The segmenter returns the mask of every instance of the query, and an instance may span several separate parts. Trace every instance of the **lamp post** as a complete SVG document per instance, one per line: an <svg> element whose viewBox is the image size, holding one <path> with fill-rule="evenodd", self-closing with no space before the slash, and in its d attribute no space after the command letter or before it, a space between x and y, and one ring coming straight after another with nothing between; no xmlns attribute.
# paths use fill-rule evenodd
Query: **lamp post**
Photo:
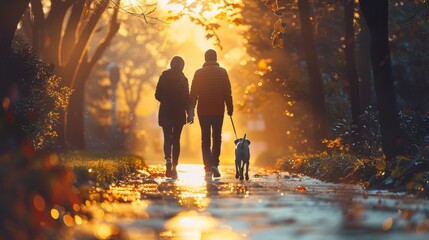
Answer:
<svg viewBox="0 0 429 240"><path fill-rule="evenodd" d="M114 140L116 137L116 121L117 123L116 115L117 97L116 92L117 88L120 78L120 73L119 68L116 62L112 62L107 65L106 70L108 71L111 84L112 94L111 93L112 111L112 119L110 131L110 137L111 143L112 143L114 147L116 145Z"/></svg>

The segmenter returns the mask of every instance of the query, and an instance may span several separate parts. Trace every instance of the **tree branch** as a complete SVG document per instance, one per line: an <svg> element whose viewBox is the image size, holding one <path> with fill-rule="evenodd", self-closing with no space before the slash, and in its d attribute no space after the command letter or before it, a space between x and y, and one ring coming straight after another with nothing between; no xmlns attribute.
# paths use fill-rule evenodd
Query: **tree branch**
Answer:
<svg viewBox="0 0 429 240"><path fill-rule="evenodd" d="M101 57L113 38L119 30L120 24L118 21L118 13L119 9L115 8L110 20L109 29L105 37L96 49L92 57L89 62L89 67L92 68L95 64Z"/></svg>
<svg viewBox="0 0 429 240"><path fill-rule="evenodd" d="M104 1L100 3L99 7L92 12L92 16L89 18L88 22L84 28L79 36L79 41L73 48L70 59L66 66L68 71L73 72L73 76L69 86L73 87L74 85L79 71L81 70L79 65L82 61L83 57L87 52L87 48L95 30L95 28L102 14L106 10L109 1Z"/></svg>
<svg viewBox="0 0 429 240"><path fill-rule="evenodd" d="M32 31L32 45L34 50L39 53L41 49L40 42L41 34L40 32L44 23L44 14L42 5L41 0L31 0L31 8L33 15L34 18L32 26L33 30Z"/></svg>
<svg viewBox="0 0 429 240"><path fill-rule="evenodd" d="M71 51L76 43L77 35L77 31L81 17L83 12L84 6L86 0L77 0L74 4L71 10L71 13L69 18L63 35L61 39L59 53L60 51L59 64L62 66L66 64L69 57L70 57ZM69 1L75 1L71 0Z"/></svg>
<svg viewBox="0 0 429 240"><path fill-rule="evenodd" d="M72 2L68 1L55 0L51 0L51 9L46 19L46 23L47 27L46 28L49 35L50 43L49 45L45 47L48 53L50 59L56 66L60 65L60 56L61 50L60 45L62 33L63 23L66 14L72 5Z"/></svg>

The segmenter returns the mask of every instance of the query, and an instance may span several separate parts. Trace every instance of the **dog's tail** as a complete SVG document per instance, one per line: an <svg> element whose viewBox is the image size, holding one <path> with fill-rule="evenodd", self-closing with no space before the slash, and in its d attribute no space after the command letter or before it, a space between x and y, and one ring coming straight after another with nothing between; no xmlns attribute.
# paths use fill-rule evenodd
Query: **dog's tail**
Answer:
<svg viewBox="0 0 429 240"><path fill-rule="evenodd" d="M246 135L248 134L244 134L244 136L242 140L242 143L241 148L244 148L244 144L246 140Z"/></svg>

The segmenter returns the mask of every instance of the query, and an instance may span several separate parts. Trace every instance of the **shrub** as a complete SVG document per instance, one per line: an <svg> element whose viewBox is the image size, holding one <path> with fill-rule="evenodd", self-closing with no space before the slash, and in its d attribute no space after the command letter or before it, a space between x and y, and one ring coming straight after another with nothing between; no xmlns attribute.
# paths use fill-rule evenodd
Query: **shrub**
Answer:
<svg viewBox="0 0 429 240"><path fill-rule="evenodd" d="M350 150L351 152L360 156L369 157L376 158L374 157L379 157L383 154L381 148L381 131L378 116L378 112L370 106L369 106L360 117L361 130L359 133L359 126L355 123L349 120L343 119L338 120L333 129L335 135L340 138L342 146L346 146L345 148Z"/></svg>
<svg viewBox="0 0 429 240"><path fill-rule="evenodd" d="M56 135L54 128L57 123L61 108L66 107L69 89L59 87L60 80L52 74L52 67L38 60L22 40L18 39L13 46L13 51L6 61L0 62L0 72L2 77L0 98L1 102L0 111L0 187L2 191L0 199L0 239L42 239L47 238L47 232L61 226L74 224L75 210L79 208L80 198L78 189L73 185L73 172L67 168L57 165L57 155L34 151L37 150L46 149L49 143L53 143Z"/></svg>
<svg viewBox="0 0 429 240"><path fill-rule="evenodd" d="M67 107L69 98L72 92L70 88L61 85L61 79L53 74L54 67L39 60L31 49L26 44L23 39L18 37L13 43L13 51L10 59L12 68L10 68L12 81L17 95L16 100L12 107L16 115L17 120L24 132L30 139L33 145L36 150L43 150L57 148L58 140L58 133L57 128L60 124L61 116Z"/></svg>
<svg viewBox="0 0 429 240"><path fill-rule="evenodd" d="M381 132L378 116L378 112L370 106L365 111L360 117L360 121L361 127L351 121L344 119L338 120L333 129L334 133L341 139L341 144L346 146L353 153L359 156L370 157L378 157L382 156ZM404 146L407 151L407 154L414 155L419 153L425 147L426 143L425 139L429 138L429 119L428 115L411 111L400 111L398 114L402 133Z"/></svg>

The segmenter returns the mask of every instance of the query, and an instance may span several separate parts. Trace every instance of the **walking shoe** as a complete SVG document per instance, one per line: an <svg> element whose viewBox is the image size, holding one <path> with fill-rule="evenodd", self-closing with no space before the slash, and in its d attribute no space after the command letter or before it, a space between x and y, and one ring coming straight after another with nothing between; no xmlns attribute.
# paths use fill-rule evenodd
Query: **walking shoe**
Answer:
<svg viewBox="0 0 429 240"><path fill-rule="evenodd" d="M219 171L217 166L211 166L211 170L213 174L213 178L214 177L216 178L221 177L221 175Z"/></svg>
<svg viewBox="0 0 429 240"><path fill-rule="evenodd" d="M207 170L205 173L205 178L207 179L211 179L213 174L210 170Z"/></svg>
<svg viewBox="0 0 429 240"><path fill-rule="evenodd" d="M171 176L173 179L177 179L178 177L178 176L177 172L176 167L173 167L171 171Z"/></svg>
<svg viewBox="0 0 429 240"><path fill-rule="evenodd" d="M169 177L168 178L172 177L172 166L171 162L167 162L166 164L166 168L165 177Z"/></svg>

